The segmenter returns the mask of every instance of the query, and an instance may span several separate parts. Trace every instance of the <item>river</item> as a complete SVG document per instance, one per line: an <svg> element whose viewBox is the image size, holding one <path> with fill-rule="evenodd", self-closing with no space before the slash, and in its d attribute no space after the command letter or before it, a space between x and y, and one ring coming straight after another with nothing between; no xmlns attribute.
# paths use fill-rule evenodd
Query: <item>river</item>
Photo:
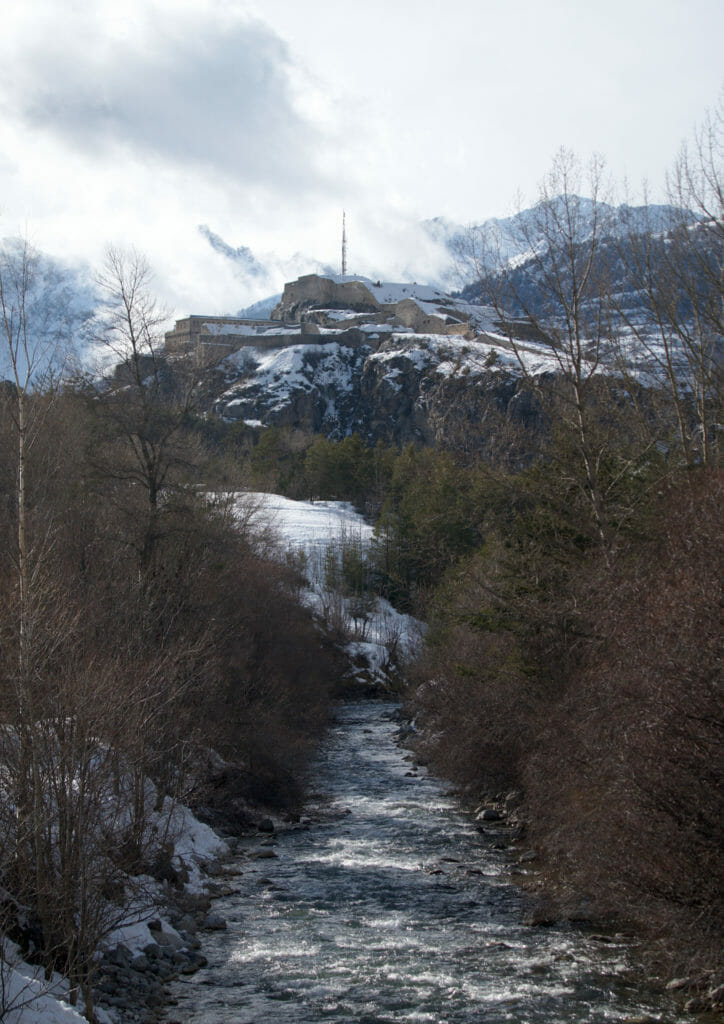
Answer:
<svg viewBox="0 0 724 1024"><path fill-rule="evenodd" d="M647 988L623 941L603 943L593 935L566 925L545 928L525 926L526 896L509 880L513 854L499 841L505 832L483 836L441 782L422 769L413 769L396 741L395 709L381 701L342 705L317 766L318 796L307 820L269 840L251 840L239 853L240 876L235 891L216 900L214 910L227 919L228 930L205 935L203 949L210 966L170 987L176 1005L168 1008L167 1019L190 1024L397 1024L404 1021L437 1024L570 1024L581 1022L683 1021L664 997Z"/></svg>

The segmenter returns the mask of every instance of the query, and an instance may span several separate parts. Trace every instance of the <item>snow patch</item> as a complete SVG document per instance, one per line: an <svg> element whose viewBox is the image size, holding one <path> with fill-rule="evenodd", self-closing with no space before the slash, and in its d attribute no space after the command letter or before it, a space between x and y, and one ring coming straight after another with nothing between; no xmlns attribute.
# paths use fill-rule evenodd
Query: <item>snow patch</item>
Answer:
<svg viewBox="0 0 724 1024"><path fill-rule="evenodd" d="M371 675L383 682L384 672L394 658L405 662L419 652L425 625L411 616L400 613L381 597L372 594L361 615L354 600L330 592L326 577L330 561L339 558L343 545L353 545L364 558L374 540L374 529L349 503L332 501L297 501L274 494L251 492L238 497L239 514L248 520L251 508L251 521L269 525L290 558L301 559L307 582L305 601L321 619L332 612L344 620L350 639L348 651L355 658L364 657Z"/></svg>
<svg viewBox="0 0 724 1024"><path fill-rule="evenodd" d="M2 949L0 957L0 999L0 1016L4 1024L87 1024L81 1012L83 1006L73 1007L67 1002L69 987L68 980L56 973L47 981L41 968L30 965L23 961L18 946L7 938L2 938ZM99 1024L113 1024L113 1020L107 1012L100 1008L95 1008Z"/></svg>

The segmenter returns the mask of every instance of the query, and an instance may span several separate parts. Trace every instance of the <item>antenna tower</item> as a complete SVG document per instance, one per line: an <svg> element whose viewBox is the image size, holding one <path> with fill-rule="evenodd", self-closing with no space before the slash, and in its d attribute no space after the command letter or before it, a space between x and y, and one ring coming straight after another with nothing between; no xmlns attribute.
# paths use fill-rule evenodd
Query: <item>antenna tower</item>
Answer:
<svg viewBox="0 0 724 1024"><path fill-rule="evenodd" d="M347 246L346 223L345 211L343 211L342 226L342 239L341 262L341 271L342 277L345 277L347 272Z"/></svg>

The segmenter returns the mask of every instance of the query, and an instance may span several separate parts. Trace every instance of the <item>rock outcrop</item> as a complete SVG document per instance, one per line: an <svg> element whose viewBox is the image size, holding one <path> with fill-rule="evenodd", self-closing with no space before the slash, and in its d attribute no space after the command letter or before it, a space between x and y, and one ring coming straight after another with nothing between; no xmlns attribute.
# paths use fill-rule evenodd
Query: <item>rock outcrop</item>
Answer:
<svg viewBox="0 0 724 1024"><path fill-rule="evenodd" d="M168 334L166 348L170 364L191 359L200 370L200 410L257 427L295 427L339 439L356 432L369 442L428 445L449 443L466 446L509 445L520 426L529 426L536 415L535 404L522 386L520 350L514 352L489 308L465 304L430 287L308 275L287 285L271 320L189 317ZM542 374L550 369L550 348L529 339L523 343Z"/></svg>

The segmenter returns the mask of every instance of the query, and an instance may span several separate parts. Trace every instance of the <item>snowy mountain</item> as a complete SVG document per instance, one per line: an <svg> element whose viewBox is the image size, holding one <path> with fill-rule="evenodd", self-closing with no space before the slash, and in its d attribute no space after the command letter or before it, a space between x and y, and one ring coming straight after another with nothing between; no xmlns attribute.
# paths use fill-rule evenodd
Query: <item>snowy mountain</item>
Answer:
<svg viewBox="0 0 724 1024"><path fill-rule="evenodd" d="M232 247L206 225L198 225L198 231L208 242L212 248L237 266L241 274L246 277L258 278L267 276L267 271L255 257L250 249L246 246Z"/></svg>
<svg viewBox="0 0 724 1024"><path fill-rule="evenodd" d="M412 231L408 258L396 269L406 280L436 287L447 292L459 291L480 276L472 252L483 244L503 262L515 264L522 262L532 249L539 251L544 242L536 232L537 208L533 207L504 218L494 218L463 224L441 217L421 221ZM297 253L288 257L273 253L258 253L243 245L233 246L205 224L197 229L213 250L231 264L241 284L252 287L258 292L267 289L269 293L279 293L284 284L301 275L316 274L328 276L337 270L312 255ZM575 204L581 237L585 239L587 230L592 230L594 215L598 217L598 230L605 234L622 230L634 232L646 229L663 230L673 211L668 206L615 206L581 197L569 197ZM389 280L395 273L394 265L385 266L384 257L380 262L379 275ZM249 308L242 315L258 315Z"/></svg>
<svg viewBox="0 0 724 1024"><path fill-rule="evenodd" d="M32 248L23 238L11 237L0 240L0 270L3 286L3 302L10 318L22 309L28 335L42 355L34 370L36 377L48 370L59 372L75 359L82 357L87 338L87 329L101 302L88 267L69 264ZM6 346L0 346L0 378L12 376Z"/></svg>
<svg viewBox="0 0 724 1024"><path fill-rule="evenodd" d="M535 206L505 218L490 218L480 222L463 225L442 217L423 221L422 226L427 235L443 250L447 252L456 272L471 281L477 276L477 269L472 264L473 249L479 250L481 245L495 254L497 262L514 266L522 264L531 253L544 251L546 243L539 230L539 209ZM590 237L595 225L600 236L612 236L623 233L635 234L647 230L663 232L678 212L673 207L665 205L633 206L626 204L615 206L599 201L595 203L586 197L570 196L566 202L575 210L578 236L581 242ZM553 200L553 214L563 218L563 198ZM691 222L696 219L692 213Z"/></svg>
<svg viewBox="0 0 724 1024"><path fill-rule="evenodd" d="M271 313L279 303L283 294L279 292L256 302L238 311L236 315L240 318L245 318L257 320L267 320L271 317Z"/></svg>

